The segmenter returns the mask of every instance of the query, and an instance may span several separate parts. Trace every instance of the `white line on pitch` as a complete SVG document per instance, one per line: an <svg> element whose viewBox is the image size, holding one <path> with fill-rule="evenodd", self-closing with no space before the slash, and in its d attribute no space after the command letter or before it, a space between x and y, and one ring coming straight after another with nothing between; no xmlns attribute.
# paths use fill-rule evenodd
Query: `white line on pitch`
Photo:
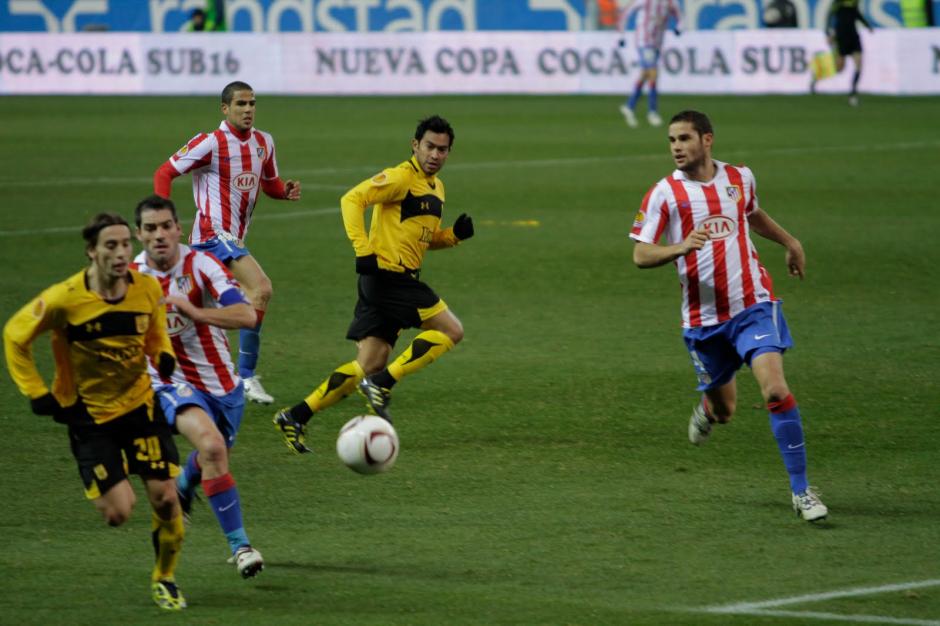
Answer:
<svg viewBox="0 0 940 626"><path fill-rule="evenodd" d="M822 593L788 597L758 602L747 602L711 607L702 607L701 611L716 613L730 613L748 610L762 609L781 606L822 601L831 599L860 596L930 587L940 586L940 579L931 579L929 580L919 581L886 585L875 587L861 587Z"/></svg>
<svg viewBox="0 0 940 626"><path fill-rule="evenodd" d="M728 614L768 617L780 617L806 619L816 619L834 621L842 621L855 623L888 624L908 626L940 626L940 621L934 620L926 620L914 618L899 618L886 616L841 614L823 612L772 610L750 610L748 611L736 611Z"/></svg>
<svg viewBox="0 0 940 626"><path fill-rule="evenodd" d="M448 171L459 170L497 169L508 167L543 167L547 166L591 164L613 162L659 160L668 161L668 152L664 150L655 153L602 156L516 160L506 160L454 163L447 166ZM927 148L940 146L939 141L923 141L860 145L806 146L763 149L724 150L719 156L738 157L819 153L836 152L868 152ZM0 186L13 187L42 187L80 185L106 185L143 184L152 182L152 177L74 177L43 180L0 179ZM293 170L284 170L292 176L310 176L360 172L369 173L380 171L385 166L371 165L343 166ZM311 182L304 185L307 189L346 190L348 185L319 184Z"/></svg>
<svg viewBox="0 0 940 626"><path fill-rule="evenodd" d="M306 209L284 212L266 213L252 217L252 221L262 220L285 219L297 217L327 215L339 213L339 207L332 207L328 208ZM9 230L0 230L0 237L12 237L45 234L70 233L80 233L81 227L79 226L53 227L39 229ZM181 220L181 225L188 226L191 221Z"/></svg>

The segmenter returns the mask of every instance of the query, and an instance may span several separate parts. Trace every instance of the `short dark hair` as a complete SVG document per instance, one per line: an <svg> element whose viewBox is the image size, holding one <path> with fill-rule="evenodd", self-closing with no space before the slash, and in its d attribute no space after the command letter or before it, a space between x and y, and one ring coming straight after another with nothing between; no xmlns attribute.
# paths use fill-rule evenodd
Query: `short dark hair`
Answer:
<svg viewBox="0 0 940 626"><path fill-rule="evenodd" d="M88 224L82 229L82 235L86 243L86 250L90 250L96 247L100 231L110 226L117 225L124 225L130 230L128 223L122 216L116 213L103 212L94 216Z"/></svg>
<svg viewBox="0 0 940 626"><path fill-rule="evenodd" d="M669 123L670 125L679 122L686 122L690 123L700 136L707 134L715 134L710 119L703 113L693 110L683 110L673 116Z"/></svg>
<svg viewBox="0 0 940 626"><path fill-rule="evenodd" d="M447 120L437 115L433 115L421 120L420 120L415 132L414 138L419 141L423 138L424 134L429 131L436 133L446 133L450 139L449 147L452 147L455 136L453 128Z"/></svg>
<svg viewBox="0 0 940 626"><path fill-rule="evenodd" d="M142 212L149 210L158 210L167 209L171 211L174 222L179 222L175 204L169 199L155 194L147 197L140 201L136 207L134 213L136 226L140 229L142 222Z"/></svg>
<svg viewBox="0 0 940 626"><path fill-rule="evenodd" d="M230 105L236 92L245 90L254 92L252 87L246 83L241 81L233 81L225 86L221 94L221 102L224 104Z"/></svg>

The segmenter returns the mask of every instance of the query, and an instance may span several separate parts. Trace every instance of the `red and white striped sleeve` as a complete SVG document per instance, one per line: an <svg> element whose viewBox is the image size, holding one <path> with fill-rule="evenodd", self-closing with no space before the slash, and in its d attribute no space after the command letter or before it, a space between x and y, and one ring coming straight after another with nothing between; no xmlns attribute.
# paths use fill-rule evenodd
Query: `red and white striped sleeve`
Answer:
<svg viewBox="0 0 940 626"><path fill-rule="evenodd" d="M625 33L629 18L634 9L636 4L635 0L630 0L624 8L620 12L618 18L617 28L620 33Z"/></svg>
<svg viewBox="0 0 940 626"><path fill-rule="evenodd" d="M201 253L196 255L194 266L194 272L198 275L199 280L205 291L207 291L218 306L226 306L238 302L238 296L244 304L248 302L239 284L227 268L214 255Z"/></svg>
<svg viewBox="0 0 940 626"><path fill-rule="evenodd" d="M634 219L633 225L629 236L636 241L645 243L656 244L662 235L669 222L669 207L667 197L658 183L648 190Z"/></svg>
<svg viewBox="0 0 940 626"><path fill-rule="evenodd" d="M200 133L194 137L183 147L170 157L169 162L179 174L184 174L193 169L210 165L214 146L217 143L214 134Z"/></svg>
<svg viewBox="0 0 940 626"><path fill-rule="evenodd" d="M760 210L759 202L756 192L756 179L752 171L747 166L741 166L738 168L742 174L742 181L745 188L742 191L746 199L745 214L748 215Z"/></svg>

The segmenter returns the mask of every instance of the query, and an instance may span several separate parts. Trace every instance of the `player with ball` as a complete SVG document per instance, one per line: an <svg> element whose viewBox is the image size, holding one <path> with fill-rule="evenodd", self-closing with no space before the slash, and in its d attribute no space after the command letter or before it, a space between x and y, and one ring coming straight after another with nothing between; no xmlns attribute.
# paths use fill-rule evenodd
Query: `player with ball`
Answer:
<svg viewBox="0 0 940 626"><path fill-rule="evenodd" d="M437 177L450 153L454 138L453 127L444 119L435 115L420 121L411 141L412 157L394 167L388 168L357 185L341 198L341 207L345 229L355 251L355 266L358 276L358 296L353 319L346 336L357 343L356 359L339 366L305 399L293 407L283 409L274 416L274 424L280 430L289 449L296 453L307 453L304 429L314 414L334 404L357 389L365 397L369 410L390 424L392 419L388 409L392 387L404 377L423 368L453 348L464 337L462 324L445 303L428 285L418 279L426 250L454 247L474 235L472 219L466 214L458 216L452 227L441 228L445 197L444 183ZM388 364L392 349L402 329L419 328L420 332L392 363ZM369 206L373 206L370 229L366 231L364 215Z"/></svg>

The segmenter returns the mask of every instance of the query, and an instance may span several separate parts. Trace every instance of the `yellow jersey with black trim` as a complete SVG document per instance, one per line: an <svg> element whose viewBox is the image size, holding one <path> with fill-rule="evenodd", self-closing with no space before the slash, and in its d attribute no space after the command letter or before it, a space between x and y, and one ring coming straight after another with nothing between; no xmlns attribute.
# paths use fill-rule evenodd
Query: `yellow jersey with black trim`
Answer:
<svg viewBox="0 0 940 626"><path fill-rule="evenodd" d="M379 268L397 272L406 272L420 269L426 250L456 246L459 242L451 227L440 229L445 199L444 183L435 176L426 174L413 158L387 169L355 186L341 198L341 208L345 228L357 256L377 255ZM373 208L370 230L366 232L364 222L365 211L371 204Z"/></svg>
<svg viewBox="0 0 940 626"><path fill-rule="evenodd" d="M22 393L31 398L37 398L49 392L35 365L31 345L38 335L49 330L52 334L52 349L56 370L51 391L62 406L71 406L80 397L96 423L104 423L121 416L143 404L152 409L153 394L147 368L148 356L158 360L160 353L174 354L166 329L166 314L162 290L157 280L132 270L128 271L126 295L118 302L109 302L88 287L85 269L60 283L51 286L12 316L4 328L4 344L9 372Z"/></svg>

